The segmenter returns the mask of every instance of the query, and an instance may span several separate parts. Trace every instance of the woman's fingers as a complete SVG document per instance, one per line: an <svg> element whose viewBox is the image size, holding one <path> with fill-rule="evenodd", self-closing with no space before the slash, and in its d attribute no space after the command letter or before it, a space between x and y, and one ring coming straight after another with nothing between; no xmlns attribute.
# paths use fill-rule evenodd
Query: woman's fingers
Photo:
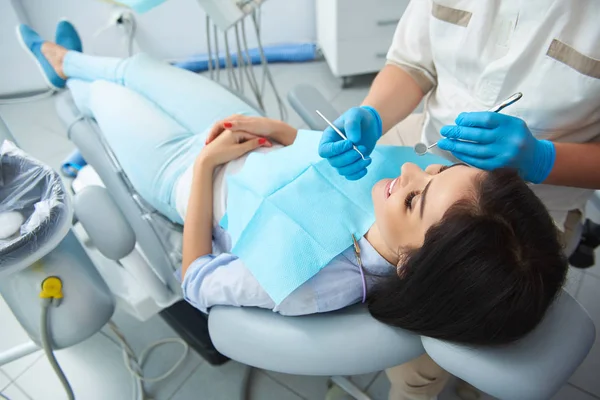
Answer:
<svg viewBox="0 0 600 400"><path fill-rule="evenodd" d="M246 131L236 132L230 130L230 134L236 139L238 143L242 143L242 142L253 139L260 138L260 136L254 134Z"/></svg>
<svg viewBox="0 0 600 400"><path fill-rule="evenodd" d="M236 141L241 147L245 153L259 147L272 147L272 143L267 139L257 135L248 132L242 131L244 132L231 132Z"/></svg>
<svg viewBox="0 0 600 400"><path fill-rule="evenodd" d="M205 144L207 144L211 142L225 130L223 126L223 121L217 121L211 128L211 129L208 134L207 137Z"/></svg>
<svg viewBox="0 0 600 400"><path fill-rule="evenodd" d="M267 129L265 126L265 122L263 118L257 117L249 117L241 115L235 115L228 118L223 121L223 127L236 132L241 131L252 132L256 134L266 134Z"/></svg>
<svg viewBox="0 0 600 400"><path fill-rule="evenodd" d="M263 138L254 138L243 142L238 145L241 153L238 155L240 156L256 149L260 147L271 147L272 145L267 139Z"/></svg>
<svg viewBox="0 0 600 400"><path fill-rule="evenodd" d="M236 121L241 121L247 118L242 115L235 114L227 118L219 121L214 124L209 132L207 136L206 143L207 144L211 142L218 136L228 129L231 130L246 130L241 128L232 129L234 125L240 124Z"/></svg>
<svg viewBox="0 0 600 400"><path fill-rule="evenodd" d="M205 156L213 160L216 165L221 165L230 161L238 158L247 153L260 147L271 147L272 143L265 138L246 132L233 132L229 130L225 130L203 149Z"/></svg>

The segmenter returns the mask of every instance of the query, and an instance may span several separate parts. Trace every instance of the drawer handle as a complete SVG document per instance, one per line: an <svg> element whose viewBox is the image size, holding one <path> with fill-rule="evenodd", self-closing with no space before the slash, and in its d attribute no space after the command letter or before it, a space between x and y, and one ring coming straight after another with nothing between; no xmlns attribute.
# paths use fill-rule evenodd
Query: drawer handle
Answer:
<svg viewBox="0 0 600 400"><path fill-rule="evenodd" d="M376 53L376 58L381 59L386 59L387 57L387 53Z"/></svg>
<svg viewBox="0 0 600 400"><path fill-rule="evenodd" d="M399 23L400 19L391 19L389 20L383 20L377 21L377 26L383 27L384 26L396 25Z"/></svg>

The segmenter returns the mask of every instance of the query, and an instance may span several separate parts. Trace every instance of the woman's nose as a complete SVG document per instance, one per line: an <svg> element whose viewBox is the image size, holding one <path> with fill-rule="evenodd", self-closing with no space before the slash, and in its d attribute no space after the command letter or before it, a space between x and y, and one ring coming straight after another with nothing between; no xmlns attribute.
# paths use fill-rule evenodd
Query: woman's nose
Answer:
<svg viewBox="0 0 600 400"><path fill-rule="evenodd" d="M409 184L416 184L424 179L428 174L424 171L418 166L416 164L407 162L402 165L401 170L401 182L403 187Z"/></svg>

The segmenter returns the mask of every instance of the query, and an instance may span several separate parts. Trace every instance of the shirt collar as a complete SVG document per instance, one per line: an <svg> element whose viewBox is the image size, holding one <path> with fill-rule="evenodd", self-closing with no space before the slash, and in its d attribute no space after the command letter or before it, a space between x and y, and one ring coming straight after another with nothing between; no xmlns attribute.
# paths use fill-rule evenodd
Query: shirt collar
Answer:
<svg viewBox="0 0 600 400"><path fill-rule="evenodd" d="M361 253L360 253L363 266L366 272L376 275L386 275L396 270L396 267L390 263L376 251L374 247L362 236L358 242ZM353 244L342 253L347 259L358 267Z"/></svg>

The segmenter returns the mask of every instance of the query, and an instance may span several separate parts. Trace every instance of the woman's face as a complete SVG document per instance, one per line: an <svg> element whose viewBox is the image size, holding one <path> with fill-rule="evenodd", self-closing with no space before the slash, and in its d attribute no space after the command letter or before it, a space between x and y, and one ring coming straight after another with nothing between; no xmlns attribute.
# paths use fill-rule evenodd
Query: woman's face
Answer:
<svg viewBox="0 0 600 400"><path fill-rule="evenodd" d="M399 254L403 248L420 248L424 241L425 234L430 227L441 220L446 211L456 202L474 193L474 180L482 171L461 164L445 167L438 164L429 166L425 171L412 163L405 163L401 169L401 175L394 179L385 179L376 183L372 190L372 195L377 227L384 242L391 252Z"/></svg>

